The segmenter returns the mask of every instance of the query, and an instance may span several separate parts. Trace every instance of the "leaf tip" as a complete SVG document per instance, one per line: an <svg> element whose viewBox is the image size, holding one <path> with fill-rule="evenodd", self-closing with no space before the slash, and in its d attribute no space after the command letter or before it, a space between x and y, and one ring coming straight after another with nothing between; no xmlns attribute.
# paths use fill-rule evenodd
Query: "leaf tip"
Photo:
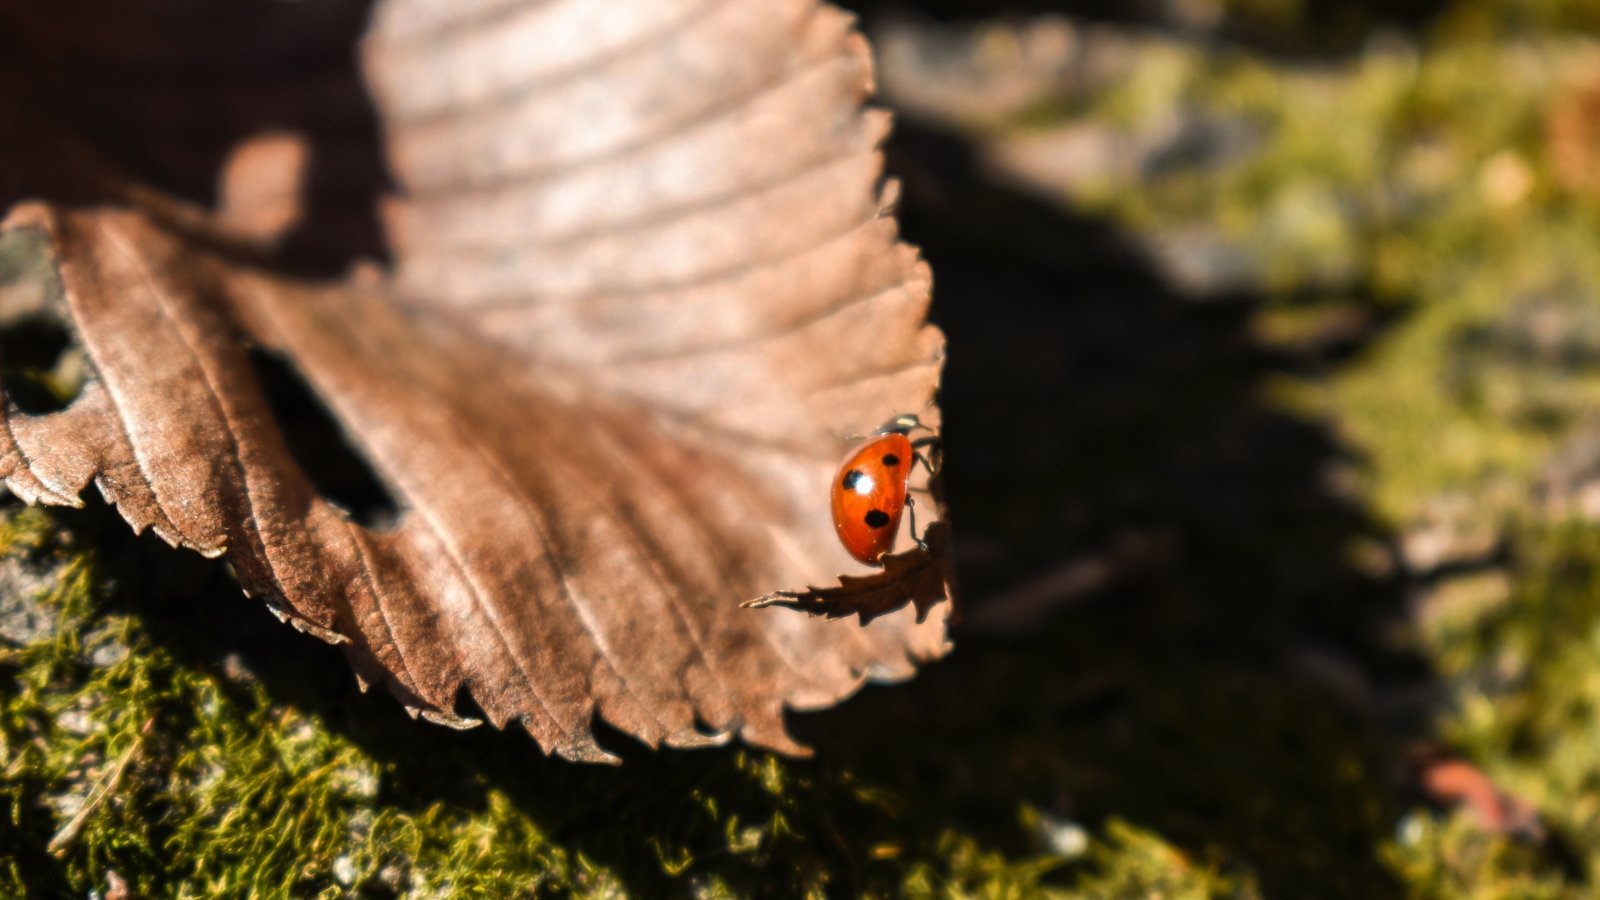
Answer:
<svg viewBox="0 0 1600 900"><path fill-rule="evenodd" d="M760 724L756 723L747 724L740 732L740 736L749 744L793 758L808 759L815 755L814 749L793 739L782 722L782 717L779 713L775 723Z"/></svg>
<svg viewBox="0 0 1600 900"><path fill-rule="evenodd" d="M622 765L622 758L604 749L591 739L575 740L575 741L556 750L556 754L571 761L618 766Z"/></svg>
<svg viewBox="0 0 1600 900"><path fill-rule="evenodd" d="M695 730L669 735L665 740L666 745L675 749L699 749L719 747L727 745L732 739L734 733L730 731L710 733L702 731Z"/></svg>
<svg viewBox="0 0 1600 900"><path fill-rule="evenodd" d="M55 506L82 509L85 502L76 495L48 485L35 474L22 469L4 478L3 483L5 489L29 506Z"/></svg>
<svg viewBox="0 0 1600 900"><path fill-rule="evenodd" d="M186 540L181 543L182 547L193 551L207 559L217 559L225 555L228 551L227 541L212 545L202 545Z"/></svg>
<svg viewBox="0 0 1600 900"><path fill-rule="evenodd" d="M291 612L275 599L269 598L263 601L268 610L281 621L304 633L312 635L331 645L338 645L351 643L349 637L313 622Z"/></svg>
<svg viewBox="0 0 1600 900"><path fill-rule="evenodd" d="M425 721L459 731L465 731L477 728L483 724L481 719L461 716L438 710L407 706L405 711L414 718L419 717Z"/></svg>

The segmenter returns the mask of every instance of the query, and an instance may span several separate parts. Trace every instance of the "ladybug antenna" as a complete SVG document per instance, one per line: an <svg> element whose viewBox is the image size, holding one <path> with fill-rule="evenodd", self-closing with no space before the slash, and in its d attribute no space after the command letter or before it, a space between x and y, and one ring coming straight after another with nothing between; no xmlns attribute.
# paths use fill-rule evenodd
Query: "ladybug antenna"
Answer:
<svg viewBox="0 0 1600 900"><path fill-rule="evenodd" d="M896 433L905 435L916 429L933 430L922 423L915 414L903 414L894 417L879 426L875 433L880 434L889 434Z"/></svg>

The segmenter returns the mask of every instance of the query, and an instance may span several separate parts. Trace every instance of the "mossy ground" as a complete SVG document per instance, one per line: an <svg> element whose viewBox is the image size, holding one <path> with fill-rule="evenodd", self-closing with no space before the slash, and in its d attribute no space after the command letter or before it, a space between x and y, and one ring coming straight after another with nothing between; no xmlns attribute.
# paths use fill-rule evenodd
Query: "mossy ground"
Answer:
<svg viewBox="0 0 1600 900"><path fill-rule="evenodd" d="M386 697L360 694L336 652L277 624L217 567L130 536L109 511L54 514L8 508L0 535L0 896L81 896L122 879L139 895L881 894L1019 896L1046 891L1093 896L1589 896L1600 851L1600 527L1540 487L1553 461L1593 440L1600 389L1600 197L1584 195L1549 145L1550 121L1599 60L1593 6L1576 0L1458 0L1398 35L1368 34L1374 11L1347 4L1330 33L1363 39L1312 58L1141 37L1133 77L1070 96L1045 94L1009 122L905 122L890 156L907 181L904 223L940 273L936 316L950 333L948 473L974 627L956 630L956 653L906 685L873 688L834 711L795 718L816 759L787 761L744 749L654 754L627 744L618 770L551 763L517 733L451 732L409 721ZM1242 136L1226 153L1203 153L1063 190L1010 188L980 164L985 145L1086 122L1130 134L1177 116ZM1430 809L1414 791L1403 764L1409 747L1447 744L1539 810L1551 836L1539 843L1485 832L1464 812ZM1151 550L1036 625L978 616L987 600L1074 561L1114 558L1128 544ZM1201 298L1153 258L1173 246L1228 254L1225 288ZM1317 3L1232 3L1246 21L1316 35L1331 14Z"/></svg>

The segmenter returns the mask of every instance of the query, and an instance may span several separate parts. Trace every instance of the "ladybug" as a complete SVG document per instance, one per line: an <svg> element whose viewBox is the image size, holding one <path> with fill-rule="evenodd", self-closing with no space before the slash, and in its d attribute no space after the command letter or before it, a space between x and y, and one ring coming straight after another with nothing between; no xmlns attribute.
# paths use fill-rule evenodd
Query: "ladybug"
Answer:
<svg viewBox="0 0 1600 900"><path fill-rule="evenodd" d="M834 479L831 490L832 512L837 535L847 551L860 562L876 566L882 565L882 558L893 549L903 512L912 508L912 531L915 539L914 504L908 489L913 463L919 461L929 466L917 449L935 442L933 437L913 442L908 436L911 431L926 427L913 415L903 415L887 421L847 456ZM919 546L927 547L917 538Z"/></svg>

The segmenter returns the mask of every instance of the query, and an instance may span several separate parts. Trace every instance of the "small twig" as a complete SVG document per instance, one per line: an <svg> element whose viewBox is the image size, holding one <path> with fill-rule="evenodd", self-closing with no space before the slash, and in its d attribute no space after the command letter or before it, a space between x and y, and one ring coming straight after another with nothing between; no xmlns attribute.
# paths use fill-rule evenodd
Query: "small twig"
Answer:
<svg viewBox="0 0 1600 900"><path fill-rule="evenodd" d="M62 857L75 841L90 817L118 787L126 771L141 750L144 737L152 729L155 719L151 718L142 726L134 743L117 761L95 786L81 808L52 838L46 846L47 852L58 858Z"/></svg>
<svg viewBox="0 0 1600 900"><path fill-rule="evenodd" d="M1035 628L1053 613L1101 590L1132 573L1170 560L1176 553L1178 542L1177 534L1165 529L1120 535L1107 550L1074 559L1001 593L974 604L965 615L963 626L968 633L1018 634Z"/></svg>

